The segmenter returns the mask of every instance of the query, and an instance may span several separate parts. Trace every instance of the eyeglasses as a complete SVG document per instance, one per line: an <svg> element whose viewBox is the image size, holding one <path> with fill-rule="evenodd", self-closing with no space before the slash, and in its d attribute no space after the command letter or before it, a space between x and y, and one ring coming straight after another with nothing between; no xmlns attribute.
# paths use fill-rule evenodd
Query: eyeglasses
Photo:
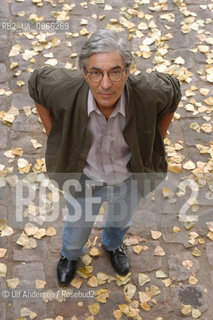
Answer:
<svg viewBox="0 0 213 320"><path fill-rule="evenodd" d="M121 80L123 76L123 74L126 70L126 68L122 69L124 70L114 70L106 72L111 82L117 82ZM94 82L101 82L103 78L105 72L101 71L92 71L90 72L85 69L85 73L88 74L89 79Z"/></svg>

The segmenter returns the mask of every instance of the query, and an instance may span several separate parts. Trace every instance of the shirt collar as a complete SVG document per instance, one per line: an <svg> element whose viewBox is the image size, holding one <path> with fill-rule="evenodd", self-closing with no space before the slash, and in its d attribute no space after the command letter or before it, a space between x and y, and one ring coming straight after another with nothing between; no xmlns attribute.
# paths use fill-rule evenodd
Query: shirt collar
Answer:
<svg viewBox="0 0 213 320"><path fill-rule="evenodd" d="M125 117L126 117L126 113L125 109L126 103L126 94L124 89L122 93L122 94L117 103L116 107L111 116L116 116L118 112L119 113ZM87 100L88 116L90 116L91 112L94 111L100 114L101 114L100 110L98 108L95 100L92 94L90 89L89 88L88 98Z"/></svg>

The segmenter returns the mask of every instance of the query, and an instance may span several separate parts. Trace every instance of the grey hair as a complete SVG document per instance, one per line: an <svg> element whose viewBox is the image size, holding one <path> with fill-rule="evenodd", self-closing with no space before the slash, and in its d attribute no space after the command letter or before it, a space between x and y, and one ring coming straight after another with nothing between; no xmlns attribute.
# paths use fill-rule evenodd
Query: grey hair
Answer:
<svg viewBox="0 0 213 320"><path fill-rule="evenodd" d="M81 49L79 56L79 66L81 69L85 69L86 67L87 60L92 54L109 52L114 51L118 52L121 56L126 67L129 69L133 58L131 52L131 47L128 40L123 37L118 34L120 33L110 30L101 29L96 31L90 36L90 37L84 44Z"/></svg>

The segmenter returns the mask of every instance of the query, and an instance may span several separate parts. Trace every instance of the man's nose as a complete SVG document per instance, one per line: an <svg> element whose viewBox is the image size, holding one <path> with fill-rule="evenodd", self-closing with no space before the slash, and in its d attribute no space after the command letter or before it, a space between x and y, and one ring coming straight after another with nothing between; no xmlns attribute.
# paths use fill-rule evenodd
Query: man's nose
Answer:
<svg viewBox="0 0 213 320"><path fill-rule="evenodd" d="M107 89L111 87L112 85L112 83L110 79L109 78L108 73L105 72L103 75L103 77L101 81L101 87L105 89Z"/></svg>

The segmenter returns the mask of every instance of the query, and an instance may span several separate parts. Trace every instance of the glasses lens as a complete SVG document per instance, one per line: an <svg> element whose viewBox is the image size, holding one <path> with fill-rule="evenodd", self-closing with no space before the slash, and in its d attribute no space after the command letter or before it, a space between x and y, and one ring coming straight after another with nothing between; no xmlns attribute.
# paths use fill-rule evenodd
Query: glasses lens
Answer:
<svg viewBox="0 0 213 320"><path fill-rule="evenodd" d="M120 70L110 71L108 74L110 80L113 81L120 81L122 77L123 73L124 72ZM103 73L101 72L90 72L89 75L89 79L94 82L99 82L101 81L103 77Z"/></svg>
<svg viewBox="0 0 213 320"><path fill-rule="evenodd" d="M112 81L117 81L121 80L122 76L122 71L113 71L109 72L109 79Z"/></svg>
<svg viewBox="0 0 213 320"><path fill-rule="evenodd" d="M91 81L98 82L102 80L102 73L100 72L93 72L89 73L89 78Z"/></svg>

